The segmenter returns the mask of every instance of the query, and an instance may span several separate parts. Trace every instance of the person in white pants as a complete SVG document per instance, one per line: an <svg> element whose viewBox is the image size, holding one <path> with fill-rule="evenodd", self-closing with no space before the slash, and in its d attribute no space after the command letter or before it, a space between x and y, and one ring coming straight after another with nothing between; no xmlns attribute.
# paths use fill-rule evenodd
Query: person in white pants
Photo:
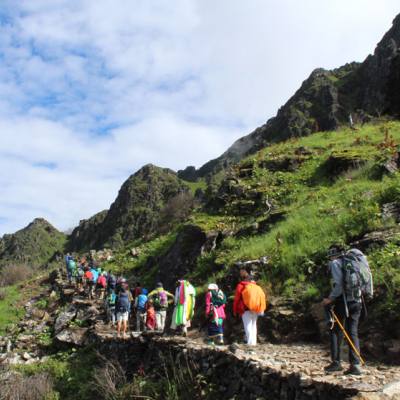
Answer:
<svg viewBox="0 0 400 400"><path fill-rule="evenodd" d="M254 346L257 344L257 324L258 314L254 312L250 311L245 311L242 316L242 319L244 327L247 345Z"/></svg>

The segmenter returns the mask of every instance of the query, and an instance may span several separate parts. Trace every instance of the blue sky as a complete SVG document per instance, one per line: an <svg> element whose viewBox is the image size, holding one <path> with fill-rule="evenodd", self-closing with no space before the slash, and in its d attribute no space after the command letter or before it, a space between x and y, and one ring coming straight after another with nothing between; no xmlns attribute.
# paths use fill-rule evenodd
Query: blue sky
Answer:
<svg viewBox="0 0 400 400"><path fill-rule="evenodd" d="M0 9L0 166L0 235L12 232L28 224L34 217L44 217L64 231L110 205L124 179L148 162L178 170L190 164L198 166L219 155L238 138L250 132L270 118L316 67L332 68L354 60L361 61L371 52L400 10L396 0L361 0L325 2L314 0L253 0L245 2L238 0L151 0L19 0L3 0Z"/></svg>

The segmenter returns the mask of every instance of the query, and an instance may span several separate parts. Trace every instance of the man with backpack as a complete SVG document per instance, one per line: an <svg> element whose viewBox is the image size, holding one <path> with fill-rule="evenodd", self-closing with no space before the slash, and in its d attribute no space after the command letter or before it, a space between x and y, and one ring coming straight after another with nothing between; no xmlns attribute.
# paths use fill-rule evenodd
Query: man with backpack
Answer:
<svg viewBox="0 0 400 400"><path fill-rule="evenodd" d="M241 316L244 327L247 345L254 346L257 344L257 320L259 315L263 315L266 308L266 297L264 292L261 287L256 284L251 275L251 270L248 266L247 268L240 268L240 274L241 282L236 286L235 297L233 307L233 312L234 316Z"/></svg>
<svg viewBox="0 0 400 400"><path fill-rule="evenodd" d="M328 298L323 299L323 305L332 317L332 321L330 333L331 351L332 363L325 368L325 373L331 373L338 372L343 370L341 363L341 346L343 339L342 326L345 329L352 343L349 342L349 357L350 367L344 374L362 375L362 371L360 366L361 362L359 355L360 350L358 332L358 326L363 307L363 297L372 297L373 293L373 288L372 277L367 259L363 253L357 249L351 249L347 253L341 245L332 245L328 251L329 263L329 270L332 280L332 289ZM333 317L336 317L341 322L342 328L339 324Z"/></svg>
<svg viewBox="0 0 400 400"><path fill-rule="evenodd" d="M120 337L121 331L122 327L122 336L126 339L126 334L129 317L131 302L130 292L122 288L118 294L116 301L117 323L117 337Z"/></svg>
<svg viewBox="0 0 400 400"><path fill-rule="evenodd" d="M168 298L174 299L174 295L163 289L163 284L160 282L157 283L157 288L149 293L148 298L153 300L154 310L155 308L156 323L156 327L157 331L164 332L167 313L168 305L169 305Z"/></svg>
<svg viewBox="0 0 400 400"><path fill-rule="evenodd" d="M148 293L147 289L143 288L140 295L135 299L136 321L136 329L139 333L141 330L141 326L143 326L144 331L146 326L147 308L147 303L148 299L147 295Z"/></svg>

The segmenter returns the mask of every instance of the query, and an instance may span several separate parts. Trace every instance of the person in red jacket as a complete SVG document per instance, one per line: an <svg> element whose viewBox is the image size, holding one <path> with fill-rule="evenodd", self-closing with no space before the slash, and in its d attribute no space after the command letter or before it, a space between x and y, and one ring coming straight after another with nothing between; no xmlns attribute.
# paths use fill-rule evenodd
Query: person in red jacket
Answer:
<svg viewBox="0 0 400 400"><path fill-rule="evenodd" d="M243 301L242 294L243 291L246 286L251 283L255 283L252 277L250 268L240 268L240 276L241 280L236 288L234 301L233 308L233 313L235 317L241 317L243 321L244 328L246 335L246 341L248 345L256 345L257 339L257 314L249 311Z"/></svg>

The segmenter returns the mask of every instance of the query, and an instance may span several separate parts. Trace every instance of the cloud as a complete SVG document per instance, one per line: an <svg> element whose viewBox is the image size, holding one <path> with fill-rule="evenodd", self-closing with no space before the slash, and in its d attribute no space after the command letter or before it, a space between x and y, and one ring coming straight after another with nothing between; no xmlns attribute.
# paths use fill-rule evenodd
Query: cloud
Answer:
<svg viewBox="0 0 400 400"><path fill-rule="evenodd" d="M238 0L177 0L172 3L166 0L103 1L85 0L5 0L0 11L0 157L2 195L0 199L0 234L21 228L36 216L43 216L64 230L110 205L123 181L138 168L149 162L176 169L192 164L198 166L222 153L234 140L248 133L271 117L315 67L331 68L353 60L362 61L387 29L398 10L397 1L339 0L332 2L285 0L255 0L245 3Z"/></svg>

